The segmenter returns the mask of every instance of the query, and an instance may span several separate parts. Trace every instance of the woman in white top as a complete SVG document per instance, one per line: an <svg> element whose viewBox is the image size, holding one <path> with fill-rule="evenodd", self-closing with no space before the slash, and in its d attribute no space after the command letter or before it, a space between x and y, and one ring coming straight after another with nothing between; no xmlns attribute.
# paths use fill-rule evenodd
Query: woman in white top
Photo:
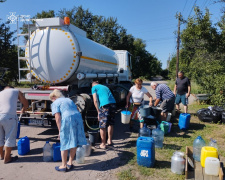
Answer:
<svg viewBox="0 0 225 180"><path fill-rule="evenodd" d="M143 81L139 78L135 80L135 85L131 87L127 96L126 100L126 104L125 108L128 108L129 106L129 110L132 112L131 116L131 120L139 120L140 124L140 128L142 128L144 123L144 119L143 118L140 114L139 112L139 108L144 102L144 94L146 94L149 98L149 106L152 106L152 101L153 99L151 95L145 87L142 87L142 85ZM130 129L132 126L132 121L130 121Z"/></svg>

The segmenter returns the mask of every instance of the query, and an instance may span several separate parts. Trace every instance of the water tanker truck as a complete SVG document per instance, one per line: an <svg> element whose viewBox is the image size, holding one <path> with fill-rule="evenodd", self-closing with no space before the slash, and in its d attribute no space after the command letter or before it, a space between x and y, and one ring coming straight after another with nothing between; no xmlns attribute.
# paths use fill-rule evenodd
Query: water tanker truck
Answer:
<svg viewBox="0 0 225 180"><path fill-rule="evenodd" d="M129 52L125 50L112 50L103 45L102 45L91 40L86 37L86 32L71 24L70 23L68 18L61 19L57 17L53 18L36 19L34 28L30 30L28 27L28 34L17 34L19 43L19 36L29 36L25 46L18 45L19 49L24 47L25 55L23 58L18 52L19 76L19 81L27 81L31 79L38 79L41 85L36 85L29 90L24 90L23 92L26 98L30 101L30 106L25 116L22 116L26 123L39 123L44 124L55 119L51 115L51 102L49 99L49 94L55 89L61 90L65 96L71 98L85 118L90 116L88 111L93 106L91 94L91 82L94 80L98 80L103 84L109 87L118 103L125 101L127 93L127 87L129 88L131 84L131 56ZM27 68L20 67L21 61L25 61ZM22 77L22 71L29 72L26 77L27 79Z"/></svg>

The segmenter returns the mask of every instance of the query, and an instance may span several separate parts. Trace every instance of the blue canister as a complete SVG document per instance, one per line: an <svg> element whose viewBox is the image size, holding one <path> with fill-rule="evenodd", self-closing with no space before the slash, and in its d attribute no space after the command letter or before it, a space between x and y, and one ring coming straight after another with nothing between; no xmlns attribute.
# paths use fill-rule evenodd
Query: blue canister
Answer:
<svg viewBox="0 0 225 180"><path fill-rule="evenodd" d="M137 161L138 165L148 167L153 167L155 162L155 148L154 139L150 137L139 137L137 140Z"/></svg>
<svg viewBox="0 0 225 180"><path fill-rule="evenodd" d="M16 139L18 139L20 135L20 121L18 121L17 131L17 135Z"/></svg>
<svg viewBox="0 0 225 180"><path fill-rule="evenodd" d="M190 116L191 118L190 114L186 113L181 113L179 117L179 121L178 125L181 130L186 130L189 128L190 120Z"/></svg>
<svg viewBox="0 0 225 180"><path fill-rule="evenodd" d="M52 145L53 151L53 161L57 162L55 161L61 161L62 159L61 158L60 143L55 143Z"/></svg>
<svg viewBox="0 0 225 180"><path fill-rule="evenodd" d="M18 153L19 155L23 155L27 154L30 150L30 141L28 137L26 136L24 137L19 139L18 144L17 142L18 149Z"/></svg>

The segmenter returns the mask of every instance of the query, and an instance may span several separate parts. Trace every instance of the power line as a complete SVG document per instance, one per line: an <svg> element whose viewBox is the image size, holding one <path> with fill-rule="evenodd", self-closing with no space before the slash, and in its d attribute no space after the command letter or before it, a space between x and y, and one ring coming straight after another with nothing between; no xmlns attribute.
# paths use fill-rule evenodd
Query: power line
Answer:
<svg viewBox="0 0 225 180"><path fill-rule="evenodd" d="M195 1L190 12L188 17L190 17L191 14L193 9L196 4L197 0L195 0Z"/></svg>
<svg viewBox="0 0 225 180"><path fill-rule="evenodd" d="M187 2L187 0L186 1L183 9L183 13L186 6Z"/></svg>

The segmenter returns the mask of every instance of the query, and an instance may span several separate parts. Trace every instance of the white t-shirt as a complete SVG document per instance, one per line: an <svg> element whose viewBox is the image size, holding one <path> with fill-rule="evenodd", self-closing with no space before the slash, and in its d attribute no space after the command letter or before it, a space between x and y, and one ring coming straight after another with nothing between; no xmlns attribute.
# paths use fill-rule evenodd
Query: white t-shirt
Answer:
<svg viewBox="0 0 225 180"><path fill-rule="evenodd" d="M130 102L133 103L133 102L135 103L140 103L145 101L143 101L144 97L144 94L148 93L148 90L144 87L143 87L139 90L135 87L137 86L132 86L129 91L132 93L132 99L130 97ZM133 101L131 100L133 99Z"/></svg>

